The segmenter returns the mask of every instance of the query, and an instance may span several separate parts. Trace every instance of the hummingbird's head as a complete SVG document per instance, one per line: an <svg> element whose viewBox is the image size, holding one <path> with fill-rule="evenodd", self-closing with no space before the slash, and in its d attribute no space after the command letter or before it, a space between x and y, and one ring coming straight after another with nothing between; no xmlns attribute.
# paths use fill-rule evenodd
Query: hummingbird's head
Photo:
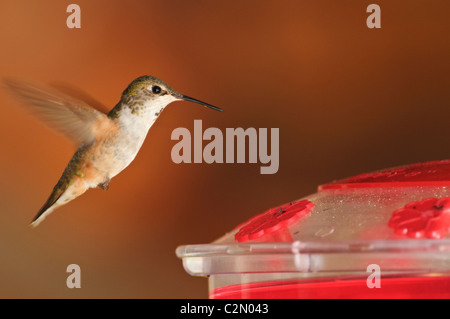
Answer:
<svg viewBox="0 0 450 319"><path fill-rule="evenodd" d="M122 94L123 101L128 104L134 104L143 107L147 106L153 108L161 110L170 103L179 100L183 100L197 103L215 110L222 111L222 109L179 93L173 89L164 82L157 78L152 76L142 76L132 81Z"/></svg>

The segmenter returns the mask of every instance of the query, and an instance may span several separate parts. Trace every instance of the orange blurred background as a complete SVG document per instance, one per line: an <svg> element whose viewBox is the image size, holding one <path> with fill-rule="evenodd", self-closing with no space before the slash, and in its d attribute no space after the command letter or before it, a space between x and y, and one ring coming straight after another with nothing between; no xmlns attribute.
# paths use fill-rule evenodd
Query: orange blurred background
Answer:
<svg viewBox="0 0 450 319"><path fill-rule="evenodd" d="M207 279L188 276L175 254L176 246L211 242L250 217L276 205L314 193L319 184L369 171L410 163L450 158L449 138L450 108L450 40L450 1L334 1L137 1L75 0L81 8L81 29L68 29L66 8L72 1L40 1L3 1L0 7L0 76L17 78L39 83L73 87L110 109L118 102L121 93L134 78L146 74L157 76L182 93L221 107L226 112L220 113L186 102L178 102L169 106L152 128L137 158L127 169L112 180L109 191L92 190L54 212L36 229L28 228L29 223L50 193L75 150L71 143L38 121L4 90L0 90L0 148L0 298L207 298ZM171 161L171 132L178 127L193 129L194 118L203 120L203 128L280 128L280 169L275 175L259 175L260 164L175 164ZM366 8L372 2L381 6L381 29L368 29ZM68 289L66 267L73 262L81 267L81 289Z"/></svg>

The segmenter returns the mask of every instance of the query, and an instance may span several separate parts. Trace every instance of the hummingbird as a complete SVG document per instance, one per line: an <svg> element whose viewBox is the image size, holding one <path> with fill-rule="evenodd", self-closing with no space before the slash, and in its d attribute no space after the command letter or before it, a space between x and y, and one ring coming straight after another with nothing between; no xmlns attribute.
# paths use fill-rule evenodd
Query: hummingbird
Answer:
<svg viewBox="0 0 450 319"><path fill-rule="evenodd" d="M77 149L65 169L47 200L32 221L30 226L34 227L44 220L54 209L67 203L86 192L89 188L97 188L108 191L111 179L122 171L134 160L144 141L150 129L166 106L175 101L187 101L197 103L209 108L219 111L224 111L217 107L182 94L174 90L161 80L155 77L146 75L137 78L131 82L123 92L119 101L107 114L95 109L86 103L55 90L34 85L15 80L5 80L6 85L16 95L24 101L30 111L49 125L66 136L77 145Z"/></svg>

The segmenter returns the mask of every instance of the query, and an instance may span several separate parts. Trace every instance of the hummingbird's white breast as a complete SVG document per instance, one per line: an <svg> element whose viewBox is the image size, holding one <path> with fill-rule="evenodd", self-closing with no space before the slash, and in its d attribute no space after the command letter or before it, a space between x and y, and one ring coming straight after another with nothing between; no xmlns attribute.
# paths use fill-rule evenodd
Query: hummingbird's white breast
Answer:
<svg viewBox="0 0 450 319"><path fill-rule="evenodd" d="M117 120L117 123L119 127L119 135L116 142L117 146L114 152L114 162L116 163L109 173L109 178L113 177L119 173L129 165L133 161L144 142L149 130L165 107L170 103L176 100L176 98L168 94L167 97L160 97L159 99L146 101L141 105L135 107L131 107L127 105L123 107Z"/></svg>

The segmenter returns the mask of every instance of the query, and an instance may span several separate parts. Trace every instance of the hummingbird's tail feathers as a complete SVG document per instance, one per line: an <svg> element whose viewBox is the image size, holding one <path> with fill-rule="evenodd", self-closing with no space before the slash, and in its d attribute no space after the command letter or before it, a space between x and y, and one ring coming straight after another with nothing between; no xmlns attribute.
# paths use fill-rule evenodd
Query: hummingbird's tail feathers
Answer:
<svg viewBox="0 0 450 319"><path fill-rule="evenodd" d="M47 124L66 136L77 144L85 143L88 144L96 139L96 133L99 123L109 123L110 121L106 114L97 110L85 103L51 88L43 87L16 80L8 79L3 79L4 84L10 92L21 99L31 112Z"/></svg>
<svg viewBox="0 0 450 319"><path fill-rule="evenodd" d="M47 209L47 210L43 212L38 216L37 215L30 224L31 229L32 228L36 228L46 217L47 216L57 207L53 206Z"/></svg>
<svg viewBox="0 0 450 319"><path fill-rule="evenodd" d="M39 211L33 220L30 226L34 228L46 218L54 209L67 203L81 195L90 188L89 184L82 178L77 177L73 178L68 178L65 172L54 188L51 194L45 203Z"/></svg>
<svg viewBox="0 0 450 319"><path fill-rule="evenodd" d="M58 184L57 184L49 197L42 207L32 221L30 225L30 226L34 228L44 220L46 216L50 214L56 207L55 203L56 203L66 190L68 188L60 188Z"/></svg>

